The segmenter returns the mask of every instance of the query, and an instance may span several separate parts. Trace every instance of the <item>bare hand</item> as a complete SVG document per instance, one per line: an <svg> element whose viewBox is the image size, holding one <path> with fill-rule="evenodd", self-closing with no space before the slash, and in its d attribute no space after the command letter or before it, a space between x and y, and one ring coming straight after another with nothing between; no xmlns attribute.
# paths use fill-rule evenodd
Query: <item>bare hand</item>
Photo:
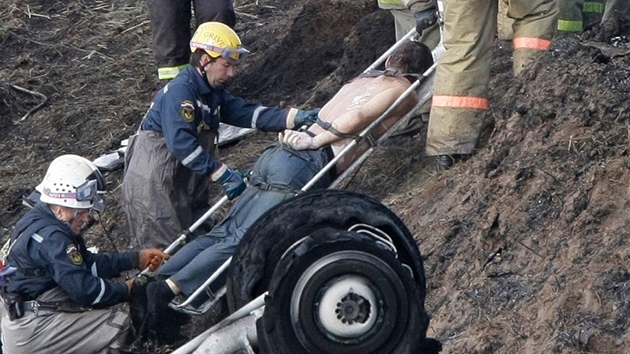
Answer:
<svg viewBox="0 0 630 354"><path fill-rule="evenodd" d="M291 130L285 130L284 132L280 132L278 136L279 142L287 145L296 150L317 149L317 146L315 146L314 139L304 132L300 132Z"/></svg>
<svg viewBox="0 0 630 354"><path fill-rule="evenodd" d="M162 263L164 259L169 259L170 255L167 254L160 250L156 248L147 248L149 249L144 249L140 251L139 258L139 269L143 270L148 267L151 272L154 272Z"/></svg>

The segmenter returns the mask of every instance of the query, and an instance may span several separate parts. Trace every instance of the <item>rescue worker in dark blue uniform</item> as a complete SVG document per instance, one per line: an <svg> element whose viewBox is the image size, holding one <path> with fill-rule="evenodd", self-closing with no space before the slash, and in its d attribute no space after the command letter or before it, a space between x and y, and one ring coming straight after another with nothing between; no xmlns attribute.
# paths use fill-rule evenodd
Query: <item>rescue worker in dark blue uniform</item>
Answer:
<svg viewBox="0 0 630 354"><path fill-rule="evenodd" d="M216 145L219 122L241 127L253 128L265 131L280 131L312 123L316 118L318 110L308 111L292 108L287 110L267 107L247 102L231 93L224 87L225 83L234 73L234 66L248 54L234 31L222 23L211 22L200 25L190 43L191 52L191 66L181 72L158 93L142 122L138 134L131 138L125 159L126 169L122 191L123 206L129 225L133 244L142 247L166 247L176 239L179 234L207 211L209 196L208 192L209 182L219 182L224 188L228 197L232 199L239 195L245 188L242 174L217 161L213 155Z"/></svg>
<svg viewBox="0 0 630 354"><path fill-rule="evenodd" d="M18 221L11 235L11 245L6 260L7 266L16 270L2 286L2 297L6 307L2 321L2 337L4 353L12 354L27 353L98 353L121 347L124 342L131 323L127 313L113 305L126 301L133 285L131 280L124 283L112 280L125 270L150 268L155 269L168 255L157 249L108 254L96 254L88 251L81 233L91 221L90 212L100 212L103 207L103 201L98 194L98 186L104 187L103 179L96 167L88 160L76 155L64 155L57 158L51 163L41 185L42 193L38 204Z"/></svg>

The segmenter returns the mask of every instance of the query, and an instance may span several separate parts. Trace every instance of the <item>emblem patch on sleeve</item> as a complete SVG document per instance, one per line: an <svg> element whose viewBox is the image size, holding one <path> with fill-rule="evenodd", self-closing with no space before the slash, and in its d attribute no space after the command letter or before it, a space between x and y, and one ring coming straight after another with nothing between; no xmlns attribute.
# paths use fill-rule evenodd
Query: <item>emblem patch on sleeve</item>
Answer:
<svg viewBox="0 0 630 354"><path fill-rule="evenodd" d="M187 122L192 122L194 119L194 104L193 102L188 100L184 100L181 104L181 115L183 119Z"/></svg>
<svg viewBox="0 0 630 354"><path fill-rule="evenodd" d="M77 265L81 265L83 262L82 255L74 244L68 245L68 246L66 250L68 256L73 264Z"/></svg>

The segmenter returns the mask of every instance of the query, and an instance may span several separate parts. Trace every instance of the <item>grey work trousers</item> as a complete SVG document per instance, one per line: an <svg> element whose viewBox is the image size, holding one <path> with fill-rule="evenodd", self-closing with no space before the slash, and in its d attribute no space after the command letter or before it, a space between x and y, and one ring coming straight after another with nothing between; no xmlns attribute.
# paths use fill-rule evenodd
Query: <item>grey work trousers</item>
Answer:
<svg viewBox="0 0 630 354"><path fill-rule="evenodd" d="M104 309L93 309L89 311L77 313L60 312L42 309L36 313L32 311L26 311L24 316L18 319L10 320L7 313L3 310L2 325L3 354L61 353L91 354L98 353L106 353L113 349L122 347L131 325L130 319L127 313L114 307ZM48 302L69 300L67 295L61 288L57 287L39 296L37 300Z"/></svg>

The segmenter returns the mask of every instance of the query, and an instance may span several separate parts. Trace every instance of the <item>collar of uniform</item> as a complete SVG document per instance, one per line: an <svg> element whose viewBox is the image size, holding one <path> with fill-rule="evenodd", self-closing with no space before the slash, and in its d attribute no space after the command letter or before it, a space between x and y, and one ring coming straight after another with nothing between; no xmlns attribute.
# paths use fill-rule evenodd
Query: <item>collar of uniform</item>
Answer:
<svg viewBox="0 0 630 354"><path fill-rule="evenodd" d="M199 94L204 95L211 93L213 90L202 75L200 75L196 68L191 65L189 65L185 70L189 78L189 82L190 82L196 87Z"/></svg>

